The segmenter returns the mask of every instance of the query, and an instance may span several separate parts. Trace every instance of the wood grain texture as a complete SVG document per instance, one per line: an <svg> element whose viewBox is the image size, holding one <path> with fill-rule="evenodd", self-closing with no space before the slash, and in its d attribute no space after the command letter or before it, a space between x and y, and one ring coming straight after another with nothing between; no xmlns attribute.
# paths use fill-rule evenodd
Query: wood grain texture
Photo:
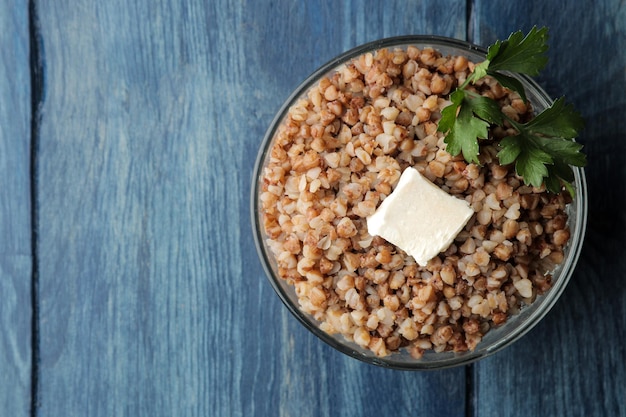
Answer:
<svg viewBox="0 0 626 417"><path fill-rule="evenodd" d="M32 320L31 297L32 259L31 255L30 166L30 137L31 97L29 63L29 34L28 3L24 1L0 2L0 103L0 341L0 414L19 417L29 415L31 396L31 327Z"/></svg>
<svg viewBox="0 0 626 417"><path fill-rule="evenodd" d="M254 248L249 221L249 193L252 164L265 129L289 92L318 66L349 47L384 36L414 33L431 33L459 37L465 36L465 1L448 0L435 2L370 2L279 1L112 1L40 2L38 8L45 53L46 89L37 159L40 332L41 350L39 416L254 416L464 415L465 409L465 369L433 373L401 373L373 367L341 355L307 333L285 309L266 282Z"/></svg>
<svg viewBox="0 0 626 417"><path fill-rule="evenodd" d="M565 95L586 118L586 127L579 139L585 146L589 161L586 171L589 191L589 217L586 242L576 271L562 298L539 326L512 347L475 366L475 416L509 416L522 415L545 416L626 416L626 349L623 342L626 338L626 260L623 253L626 242L626 169L626 129L624 123L626 116L626 7L622 0L602 0L587 8L571 2L548 2L542 1L514 2L477 0L474 5L472 23L474 41L486 45L519 29L527 30L533 25L550 27L550 62L540 82L553 97Z"/></svg>

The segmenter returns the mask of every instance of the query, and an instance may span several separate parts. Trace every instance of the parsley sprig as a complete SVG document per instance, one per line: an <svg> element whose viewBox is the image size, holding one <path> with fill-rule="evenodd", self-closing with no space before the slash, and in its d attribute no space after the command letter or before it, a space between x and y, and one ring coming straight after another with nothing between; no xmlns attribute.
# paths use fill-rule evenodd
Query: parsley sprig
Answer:
<svg viewBox="0 0 626 417"><path fill-rule="evenodd" d="M480 140L489 139L489 128L494 125L503 126L506 121L518 134L503 138L499 143L498 159L501 165L515 164L516 173L524 179L525 184L539 187L544 184L549 192L558 193L565 187L573 194L571 184L575 178L571 166L586 166L586 157L581 151L583 146L573 141L584 124L582 117L562 98L557 99L552 105L526 123L517 122L502 112L499 104L491 98L483 96L467 88L486 75L495 78L502 86L518 93L524 102L528 101L523 85L519 80L510 74L538 75L548 62L546 57L548 33L547 28L538 29L534 27L525 35L520 31L513 33L506 41L498 41L489 47L485 61L478 64L464 82L450 96L451 104L443 109L438 129L446 135L445 142L449 153L455 156L462 153L467 162L479 164Z"/></svg>

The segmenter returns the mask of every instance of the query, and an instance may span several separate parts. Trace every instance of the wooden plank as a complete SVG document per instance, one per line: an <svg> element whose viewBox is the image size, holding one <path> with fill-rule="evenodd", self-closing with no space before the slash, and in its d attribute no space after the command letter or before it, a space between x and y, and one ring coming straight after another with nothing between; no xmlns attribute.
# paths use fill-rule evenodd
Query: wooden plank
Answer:
<svg viewBox="0 0 626 417"><path fill-rule="evenodd" d="M474 4L473 27L474 41L485 45L518 29L527 30L533 25L550 27L550 63L540 82L552 96L565 95L586 118L586 127L579 140L585 144L589 162L586 172L589 189L589 217L586 242L578 267L562 298L539 326L512 347L475 366L475 416L511 416L520 414L538 416L570 415L575 416L626 416L626 366L626 350L623 342L626 338L626 262L622 252L626 242L625 192L626 130L623 121L626 116L626 55L626 8L623 2L611 0L595 2L593 7L578 7L572 3L536 1L520 2L497 2L478 0Z"/></svg>
<svg viewBox="0 0 626 417"><path fill-rule="evenodd" d="M43 107L38 162L41 360L39 414L43 416L90 415L176 416L365 415L376 411L386 415L407 414L464 415L465 373L464 368L437 373L401 373L369 366L335 352L304 330L284 308L265 279L252 242L249 221L249 191L252 165L263 133L283 100L312 70L345 49L378 37L419 32L458 36L465 35L465 1L448 0L436 2L446 12L433 17L434 1L406 9L405 2L346 2L334 7L328 2L133 1L83 2L41 2L39 12L45 47L46 99Z"/></svg>
<svg viewBox="0 0 626 417"><path fill-rule="evenodd" d="M24 1L0 3L0 89L0 330L0 409L3 415L28 416L31 404L31 338L32 320L31 297L32 260L31 252L30 169L30 136L31 98L29 62L29 35L28 2Z"/></svg>

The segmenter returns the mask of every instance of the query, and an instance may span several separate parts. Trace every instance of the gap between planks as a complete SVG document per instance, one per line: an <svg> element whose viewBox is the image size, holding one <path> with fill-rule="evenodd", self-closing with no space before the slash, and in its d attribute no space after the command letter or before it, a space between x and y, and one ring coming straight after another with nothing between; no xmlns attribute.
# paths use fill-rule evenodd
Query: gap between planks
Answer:
<svg viewBox="0 0 626 417"><path fill-rule="evenodd" d="M38 251L38 239L37 232L38 228L37 193L37 153L39 141L41 110L44 88L43 57L42 53L43 47L37 10L36 0L28 0L29 47L29 58L31 90L30 156L30 171L31 249L32 255L31 300L32 315L31 332L31 391L30 416L37 417L38 401L39 367L39 310L38 287L39 272Z"/></svg>

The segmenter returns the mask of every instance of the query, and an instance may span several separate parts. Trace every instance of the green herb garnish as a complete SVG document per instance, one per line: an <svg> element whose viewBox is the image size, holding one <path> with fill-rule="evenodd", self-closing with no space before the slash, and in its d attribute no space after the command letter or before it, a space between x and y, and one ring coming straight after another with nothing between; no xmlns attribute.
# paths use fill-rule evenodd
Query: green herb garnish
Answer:
<svg viewBox="0 0 626 417"><path fill-rule="evenodd" d="M479 164L479 141L490 138L488 130L493 125L501 126L506 122L516 130L518 134L503 138L499 143L498 159L501 165L515 164L516 173L524 179L525 184L539 187L544 183L548 192L559 193L564 186L571 191L574 175L571 166L586 166L586 157L581 151L583 146L573 141L584 124L582 117L560 97L551 106L526 123L516 122L501 111L500 106L496 101L468 89L469 85L486 76L494 77L502 86L518 93L524 102L528 101L522 83L510 74L538 75L547 63L548 35L547 28L538 29L534 26L526 36L520 31L511 34L506 41L498 41L489 47L485 61L475 66L474 70L467 78L450 96L451 104L443 109L438 129L446 135L447 151L454 156L462 153L466 162Z"/></svg>

